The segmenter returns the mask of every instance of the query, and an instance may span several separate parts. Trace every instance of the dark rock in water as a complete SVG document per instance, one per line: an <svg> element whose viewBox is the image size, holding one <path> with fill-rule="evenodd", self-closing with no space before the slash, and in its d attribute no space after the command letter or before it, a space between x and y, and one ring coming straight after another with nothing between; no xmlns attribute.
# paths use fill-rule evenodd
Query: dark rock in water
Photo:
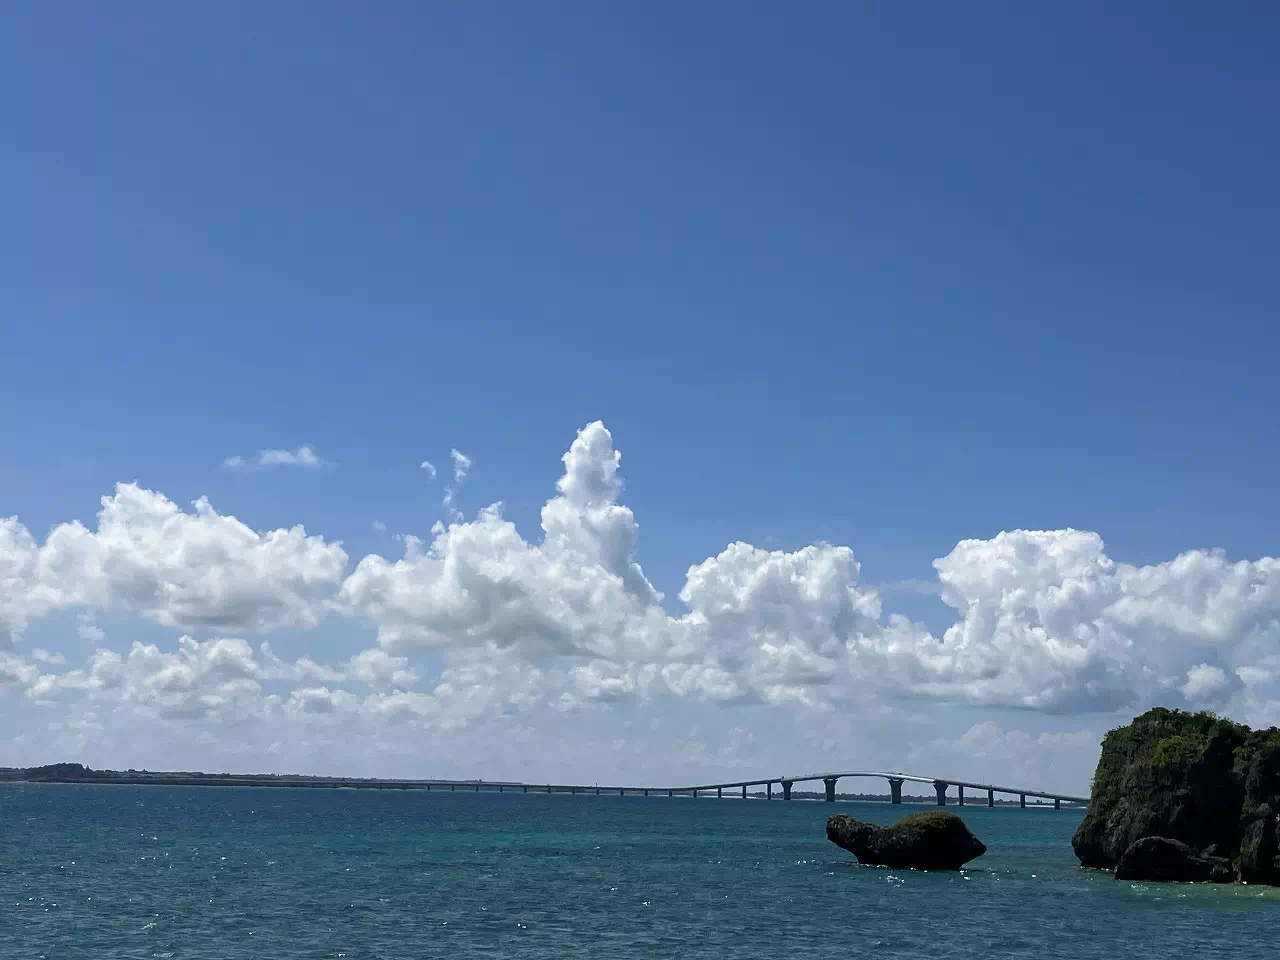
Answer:
<svg viewBox="0 0 1280 960"><path fill-rule="evenodd" d="M1184 879L1184 874L1208 871L1216 878L1222 877L1222 863L1231 863L1232 878L1254 883L1280 884L1280 831L1275 813L1280 810L1280 729L1257 731L1214 715L1156 708L1107 734L1094 778L1090 807L1071 842L1083 866L1114 870L1124 860L1125 879ZM1185 845L1191 856L1210 865L1190 864L1181 848L1163 844L1134 847L1150 837Z"/></svg>
<svg viewBox="0 0 1280 960"><path fill-rule="evenodd" d="M911 868L927 870L955 870L986 852L986 846L973 835L958 816L942 811L926 811L905 816L891 826L881 827L844 815L832 816L827 823L827 836L830 841L853 854L861 863L896 868Z"/></svg>
<svg viewBox="0 0 1280 960"><path fill-rule="evenodd" d="M1195 882L1233 882L1236 876L1230 860L1222 857L1199 855L1194 849L1179 841L1161 837L1146 837L1132 844L1120 858L1115 871L1116 878L1123 880L1141 880Z"/></svg>

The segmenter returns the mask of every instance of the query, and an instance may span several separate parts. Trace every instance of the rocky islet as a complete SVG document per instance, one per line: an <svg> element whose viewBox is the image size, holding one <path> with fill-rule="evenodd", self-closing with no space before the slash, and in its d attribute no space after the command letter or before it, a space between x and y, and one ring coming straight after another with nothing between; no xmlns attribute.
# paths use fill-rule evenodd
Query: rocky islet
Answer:
<svg viewBox="0 0 1280 960"><path fill-rule="evenodd" d="M955 870L986 852L986 846L971 833L961 818L945 811L926 811L906 815L892 825L882 827L844 815L833 816L827 820L827 836L830 841L853 854L860 863L900 869Z"/></svg>

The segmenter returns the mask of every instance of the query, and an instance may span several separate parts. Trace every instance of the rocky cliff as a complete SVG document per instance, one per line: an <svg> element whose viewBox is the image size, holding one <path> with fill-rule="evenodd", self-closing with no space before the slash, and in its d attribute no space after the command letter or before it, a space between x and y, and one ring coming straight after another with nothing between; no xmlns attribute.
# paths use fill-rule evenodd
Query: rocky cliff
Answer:
<svg viewBox="0 0 1280 960"><path fill-rule="evenodd" d="M1072 842L1082 866L1119 870L1125 879L1220 879L1228 877L1251 883L1280 884L1280 728L1256 731L1211 714L1155 708L1107 734L1094 778L1090 806ZM1151 837L1174 842L1167 844L1141 843Z"/></svg>

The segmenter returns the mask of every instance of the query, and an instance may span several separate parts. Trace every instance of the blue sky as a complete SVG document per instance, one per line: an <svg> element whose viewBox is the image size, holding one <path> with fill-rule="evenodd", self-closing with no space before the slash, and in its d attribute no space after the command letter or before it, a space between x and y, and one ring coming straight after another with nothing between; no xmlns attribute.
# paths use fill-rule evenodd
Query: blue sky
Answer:
<svg viewBox="0 0 1280 960"><path fill-rule="evenodd" d="M740 539L771 551L848 544L890 608L943 635L957 610L899 582L936 580L932 563L964 540L1016 529L1097 531L1115 562L1156 566L1199 547L1252 563L1277 553L1280 454L1275 224L1280 221L1280 135L1273 120L1279 12L1265 5L833 4L346 4L171 5L14 4L0 45L11 137L0 150L6 201L0 268L6 318L0 338L0 509L41 541L55 524L93 517L117 481L136 481L186 509L199 496L258 531L303 525L350 556L401 556L395 533L423 536L439 518L451 447L475 461L455 500L466 517L498 499L530 544L577 430L602 419L623 454L624 502L639 523L635 557L675 618L688 569ZM371 643L400 654L377 616L269 637L276 648L336 661ZM133 616L112 599L99 616L124 618L107 644L127 651L131 631L168 649L184 629L181 617ZM224 458L308 444L328 463L323 469L227 470ZM38 639L53 651L80 603L24 620L19 654ZM62 652L74 667L93 647L76 638ZM1058 720L1018 721L1034 737ZM441 468L428 485L421 460Z"/></svg>

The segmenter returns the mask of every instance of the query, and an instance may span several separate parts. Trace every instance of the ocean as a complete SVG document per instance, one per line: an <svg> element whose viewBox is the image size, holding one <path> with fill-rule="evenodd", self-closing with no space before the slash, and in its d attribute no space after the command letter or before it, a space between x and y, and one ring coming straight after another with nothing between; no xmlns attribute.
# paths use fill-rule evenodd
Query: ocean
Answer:
<svg viewBox="0 0 1280 960"><path fill-rule="evenodd" d="M4 960L300 958L481 958L827 957L922 958L1216 958L1272 960L1280 956L1280 889L1234 886L1133 884L1079 869L1069 844L1082 812L953 806L990 850L962 873L923 873L862 867L824 838L825 817L839 811L884 824L921 806L836 802L254 788L156 787L0 784L0 957Z"/></svg>

